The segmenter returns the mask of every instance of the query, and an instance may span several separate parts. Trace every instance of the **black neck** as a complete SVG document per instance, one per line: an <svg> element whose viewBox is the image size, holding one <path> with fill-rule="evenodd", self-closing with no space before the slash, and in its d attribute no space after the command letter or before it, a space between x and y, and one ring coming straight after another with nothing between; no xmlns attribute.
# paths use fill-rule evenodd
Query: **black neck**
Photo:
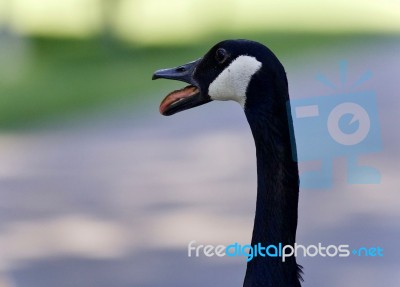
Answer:
<svg viewBox="0 0 400 287"><path fill-rule="evenodd" d="M292 127L292 122L285 104L288 99L287 88L282 91L284 95L274 95L281 97L263 102L246 102L246 115L254 137L256 147L258 184L256 208L254 226L252 237L252 246L260 243L264 247L271 245L294 245L296 236L298 205L299 183L297 162L293 159L290 131ZM244 283L244 287L295 287L300 286L299 279L299 270L295 257L288 258L282 263L282 257L256 256L248 264ZM271 94L274 94L275 90L269 89L264 96L271 98ZM293 145L295 151L295 143Z"/></svg>

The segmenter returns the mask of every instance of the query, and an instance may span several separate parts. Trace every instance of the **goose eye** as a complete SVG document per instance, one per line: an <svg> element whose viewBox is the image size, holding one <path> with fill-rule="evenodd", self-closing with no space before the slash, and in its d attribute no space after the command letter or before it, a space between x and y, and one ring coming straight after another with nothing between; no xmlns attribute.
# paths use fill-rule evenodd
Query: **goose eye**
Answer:
<svg viewBox="0 0 400 287"><path fill-rule="evenodd" d="M228 54L226 50L222 48L219 48L216 52L215 57L216 59L220 64L224 62L227 58Z"/></svg>

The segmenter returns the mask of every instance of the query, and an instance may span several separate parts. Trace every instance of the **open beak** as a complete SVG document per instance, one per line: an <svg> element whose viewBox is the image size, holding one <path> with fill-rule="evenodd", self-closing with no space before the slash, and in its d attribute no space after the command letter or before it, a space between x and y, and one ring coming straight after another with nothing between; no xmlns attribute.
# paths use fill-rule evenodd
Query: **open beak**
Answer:
<svg viewBox="0 0 400 287"><path fill-rule="evenodd" d="M200 88L196 82L193 78L193 75L201 59L173 68L169 69L163 69L159 70L154 73L152 78L153 80L161 78L167 79L176 80L188 83L189 85L182 89L174 91L168 94L161 103L159 109L161 114L167 116L172 115L178 112L202 105L211 101L210 96L202 94Z"/></svg>

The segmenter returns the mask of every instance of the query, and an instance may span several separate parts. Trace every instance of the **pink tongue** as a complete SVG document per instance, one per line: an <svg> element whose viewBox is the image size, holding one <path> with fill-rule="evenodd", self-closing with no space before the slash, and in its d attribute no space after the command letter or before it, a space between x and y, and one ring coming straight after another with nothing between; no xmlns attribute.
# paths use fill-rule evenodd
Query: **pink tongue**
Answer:
<svg viewBox="0 0 400 287"><path fill-rule="evenodd" d="M193 86L188 86L184 88L183 89L172 92L166 96L163 100L160 105L159 110L161 114L164 114L164 111L172 104L180 99L188 97L196 93L197 92L197 88Z"/></svg>

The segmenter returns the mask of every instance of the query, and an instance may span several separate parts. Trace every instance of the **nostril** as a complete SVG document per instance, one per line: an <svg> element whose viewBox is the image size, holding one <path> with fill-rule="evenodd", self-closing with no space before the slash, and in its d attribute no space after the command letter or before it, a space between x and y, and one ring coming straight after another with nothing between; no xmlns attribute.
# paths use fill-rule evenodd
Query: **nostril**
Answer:
<svg viewBox="0 0 400 287"><path fill-rule="evenodd" d="M176 72L185 72L186 70L186 68L182 66L176 68Z"/></svg>

